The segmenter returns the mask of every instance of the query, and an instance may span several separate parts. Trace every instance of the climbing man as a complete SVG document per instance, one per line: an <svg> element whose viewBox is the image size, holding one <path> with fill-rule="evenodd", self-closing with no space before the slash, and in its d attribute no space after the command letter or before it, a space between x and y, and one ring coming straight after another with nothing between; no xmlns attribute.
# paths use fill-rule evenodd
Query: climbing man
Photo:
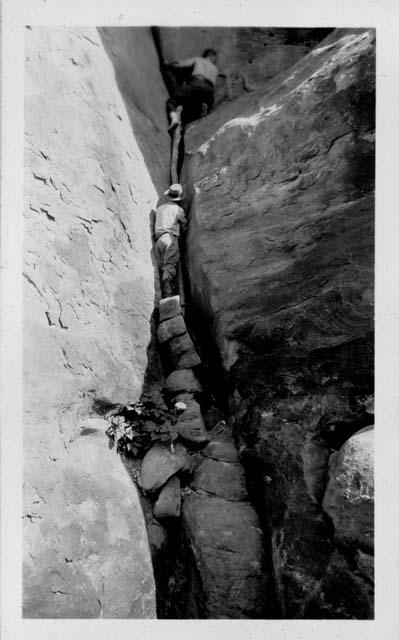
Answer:
<svg viewBox="0 0 399 640"><path fill-rule="evenodd" d="M172 184L163 194L167 197L167 202L158 207L156 211L155 224L155 252L157 260L161 273L161 279L162 293L163 297L168 297L176 294L177 282L177 271L180 259L179 241L180 235L180 231L185 231L187 224L187 219L183 208L178 204L183 198L183 191L180 184Z"/></svg>
<svg viewBox="0 0 399 640"><path fill-rule="evenodd" d="M178 126L179 122L178 116L176 110L179 105L183 106L182 121L186 123L199 118L209 112L213 106L214 98L214 89L218 76L226 78L228 96L231 100L231 90L227 75L219 71L216 65L217 61L217 54L215 50L211 49L206 49L201 56L191 58L181 61L176 61L169 63L164 63L164 67L176 68L177 69L192 68L190 80L182 85L177 85L173 94L167 102L167 111L170 119L169 130L171 132Z"/></svg>

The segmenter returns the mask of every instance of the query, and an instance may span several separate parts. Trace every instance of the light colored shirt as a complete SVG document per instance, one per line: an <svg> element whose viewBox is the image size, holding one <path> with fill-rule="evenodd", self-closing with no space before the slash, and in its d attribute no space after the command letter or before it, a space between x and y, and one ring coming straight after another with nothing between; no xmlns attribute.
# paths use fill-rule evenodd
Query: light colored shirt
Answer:
<svg viewBox="0 0 399 640"><path fill-rule="evenodd" d="M175 203L167 203L158 207L156 211L155 228L155 238L157 239L161 234L166 232L178 237L180 236L180 224L184 228L188 222L182 207Z"/></svg>
<svg viewBox="0 0 399 640"><path fill-rule="evenodd" d="M211 85L215 85L219 71L216 65L213 64L208 58L198 57L194 57L181 62L181 66L185 66L188 67L194 65L192 73L193 76L201 76L213 84Z"/></svg>

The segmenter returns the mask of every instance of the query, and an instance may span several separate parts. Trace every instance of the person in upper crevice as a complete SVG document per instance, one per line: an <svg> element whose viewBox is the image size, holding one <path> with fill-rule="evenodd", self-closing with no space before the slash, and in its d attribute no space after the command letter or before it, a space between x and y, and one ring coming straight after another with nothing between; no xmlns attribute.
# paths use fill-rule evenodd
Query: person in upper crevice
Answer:
<svg viewBox="0 0 399 640"><path fill-rule="evenodd" d="M214 88L218 77L225 77L228 97L231 99L231 90L229 80L226 74L218 70L217 63L217 54L215 50L211 49L206 49L201 56L163 64L164 68L185 69L192 68L190 79L182 85L177 85L172 95L168 100L166 104L170 121L169 130L171 132L178 126L179 122L178 115L176 110L179 105L183 106L182 115L182 123L185 124L206 115L212 108L214 101Z"/></svg>
<svg viewBox="0 0 399 640"><path fill-rule="evenodd" d="M183 198L183 191L180 184L172 184L164 194L167 198L167 202L161 205L156 209L155 222L155 244L154 248L161 275L161 284L163 297L168 297L177 293L177 272L180 259L179 239L181 231L185 231L187 227L187 219L183 208L178 204Z"/></svg>

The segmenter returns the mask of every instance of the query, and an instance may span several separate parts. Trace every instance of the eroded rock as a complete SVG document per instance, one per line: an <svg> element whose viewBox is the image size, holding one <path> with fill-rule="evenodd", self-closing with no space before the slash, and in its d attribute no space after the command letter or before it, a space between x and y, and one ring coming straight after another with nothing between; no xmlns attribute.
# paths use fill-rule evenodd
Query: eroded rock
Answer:
<svg viewBox="0 0 399 640"><path fill-rule="evenodd" d="M191 352L184 353L175 361L175 365L176 369L191 369L196 367L200 365L201 363L200 357L198 355L195 351L189 351Z"/></svg>
<svg viewBox="0 0 399 640"><path fill-rule="evenodd" d="M177 336L181 336L186 333L186 326L182 315L177 315L160 323L157 332L157 336L160 343L163 343L169 341Z"/></svg>
<svg viewBox="0 0 399 640"><path fill-rule="evenodd" d="M232 501L243 501L248 499L246 485L245 474L241 464L228 462L206 458L201 462L196 470L195 476L192 485L196 491L204 491L210 494Z"/></svg>
<svg viewBox="0 0 399 640"><path fill-rule="evenodd" d="M155 491L164 485L168 479L182 469L186 469L190 466L189 457L185 448L181 443L177 443L174 448L174 453L170 452L170 447L157 443L149 450L143 459L140 477L140 485L144 491L151 492Z"/></svg>
<svg viewBox="0 0 399 640"><path fill-rule="evenodd" d="M323 502L323 507L333 521L336 538L372 551L374 540L374 429L370 427L355 433L330 460L329 479Z"/></svg>
<svg viewBox="0 0 399 640"><path fill-rule="evenodd" d="M177 358L184 353L195 351L194 345L188 333L183 333L185 334L173 338L168 345L172 356L172 358Z"/></svg>
<svg viewBox="0 0 399 640"><path fill-rule="evenodd" d="M205 428L201 412L200 406L191 394L181 394L175 399L178 401L184 402L186 409L179 415L176 426L178 432L182 438L190 442L197 443L206 443L209 439L209 435Z"/></svg>
<svg viewBox="0 0 399 640"><path fill-rule="evenodd" d="M180 296L177 295L166 298L161 299L159 302L159 314L160 322L171 318L182 313L180 302Z"/></svg>
<svg viewBox="0 0 399 640"><path fill-rule="evenodd" d="M65 448L60 444L57 453L47 460L36 454L30 461L26 481L24 513L24 539L25 545L23 614L25 618L156 618L155 586L146 528L137 490L115 452L108 449L104 431L92 429Z"/></svg>
<svg viewBox="0 0 399 640"><path fill-rule="evenodd" d="M228 462L239 462L238 453L236 448L232 439L216 439L209 442L209 443L202 452L202 455L216 460Z"/></svg>
<svg viewBox="0 0 399 640"><path fill-rule="evenodd" d="M180 481L177 476L172 476L162 488L158 498L154 505L154 516L159 519L168 518L176 518L180 516L181 508L181 490Z"/></svg>
<svg viewBox="0 0 399 640"><path fill-rule="evenodd" d="M182 369L172 372L165 381L165 387L170 394L178 394L183 392L194 393L202 393L202 387L198 379L190 369Z"/></svg>
<svg viewBox="0 0 399 640"><path fill-rule="evenodd" d="M192 552L192 560L200 577L200 583L192 595L197 604L196 617L237 619L242 618L267 618L269 604L266 600L268 573L264 560L264 541L257 516L252 506L247 503L228 501L222 498L212 497L192 493L183 500L183 523L186 537Z"/></svg>
<svg viewBox="0 0 399 640"><path fill-rule="evenodd" d="M122 405L139 399L145 381L158 370L154 360L150 365L147 347L151 342L151 314L159 286L151 258L152 242L149 216L158 203L158 190L167 186L169 142L164 104L166 94L149 28L136 33L123 29L67 28L33 27L25 32L26 70L25 76L24 283L24 425L25 531L24 616L36 618L152 618L156 616L152 569L148 555L148 541L137 496L114 450L109 452L106 436L96 438L94 426L84 426L84 420L91 412L94 401L100 406ZM132 59L142 61L128 71Z"/></svg>

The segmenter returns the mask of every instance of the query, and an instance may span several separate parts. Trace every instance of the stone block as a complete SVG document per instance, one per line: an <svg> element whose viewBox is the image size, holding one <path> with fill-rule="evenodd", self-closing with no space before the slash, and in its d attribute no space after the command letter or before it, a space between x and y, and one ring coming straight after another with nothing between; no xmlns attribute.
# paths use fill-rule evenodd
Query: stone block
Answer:
<svg viewBox="0 0 399 640"><path fill-rule="evenodd" d="M195 348L191 338L187 332L170 340L169 345L168 344L172 358L177 358L184 353L188 352L193 351L195 352Z"/></svg>
<svg viewBox="0 0 399 640"><path fill-rule="evenodd" d="M206 430L204 424L199 404L192 396L187 396L185 400L183 401L187 408L180 414L176 427L179 434L182 438L190 442L197 443L204 443L209 441L209 435Z"/></svg>
<svg viewBox="0 0 399 640"><path fill-rule="evenodd" d="M180 296L176 295L171 297L165 298L160 300L159 305L159 317L161 322L165 320L169 319L177 315L181 314Z"/></svg>
<svg viewBox="0 0 399 640"><path fill-rule="evenodd" d="M157 333L158 341L162 343L166 342L177 336L180 336L186 332L186 326L182 315L178 315L171 318L160 323Z"/></svg>
<svg viewBox="0 0 399 640"><path fill-rule="evenodd" d="M198 379L190 369L181 369L172 372L166 380L165 385L167 391L172 394L178 394L183 392L194 393L202 393L202 387Z"/></svg>
<svg viewBox="0 0 399 640"><path fill-rule="evenodd" d="M201 363L200 357L198 355L195 351L191 351L183 354L179 357L175 363L176 369L191 369L196 367L200 365Z"/></svg>
<svg viewBox="0 0 399 640"><path fill-rule="evenodd" d="M179 470L189 468L189 457L185 448L180 442L175 445L175 452L171 453L170 448L165 445L157 443L148 451L143 460L141 470L140 481L140 485L144 491L151 492L155 491L164 485L170 477L176 474Z"/></svg>
<svg viewBox="0 0 399 640"><path fill-rule="evenodd" d="M160 519L172 517L176 518L180 516L181 508L181 490L180 481L177 476L173 476L166 483L161 490L158 498L154 506L154 516Z"/></svg>

